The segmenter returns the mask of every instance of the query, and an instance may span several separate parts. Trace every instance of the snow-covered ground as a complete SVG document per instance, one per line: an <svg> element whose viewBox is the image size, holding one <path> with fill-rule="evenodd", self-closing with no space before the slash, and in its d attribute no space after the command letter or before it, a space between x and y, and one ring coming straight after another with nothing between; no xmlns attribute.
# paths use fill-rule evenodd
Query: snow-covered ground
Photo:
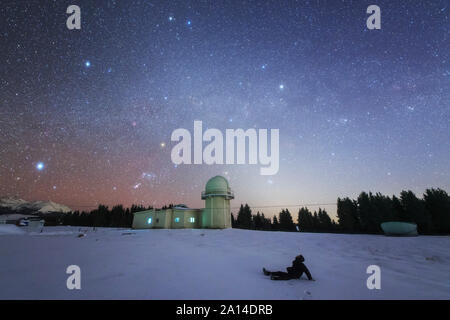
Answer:
<svg viewBox="0 0 450 320"><path fill-rule="evenodd" d="M0 299L30 298L37 299L283 299L450 299L450 237L427 237L397 238L381 236L296 233L248 231L235 229L223 230L137 230L80 228L85 237L78 237L80 227L45 227L43 232L23 229L16 230L14 226L0 225ZM302 253L306 259L305 263L317 281L311 282L306 280L272 281L261 273L262 266L275 270L284 270L298 253ZM66 268L70 265L78 265L81 269L81 290L68 290L66 286ZM378 265L381 269L381 290L368 290L366 284L367 277L366 270L369 265Z"/></svg>

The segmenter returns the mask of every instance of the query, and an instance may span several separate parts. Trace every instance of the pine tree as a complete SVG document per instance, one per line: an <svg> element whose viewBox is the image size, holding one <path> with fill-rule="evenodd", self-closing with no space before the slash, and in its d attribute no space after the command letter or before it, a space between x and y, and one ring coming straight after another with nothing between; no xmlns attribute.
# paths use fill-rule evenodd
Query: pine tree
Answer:
<svg viewBox="0 0 450 320"><path fill-rule="evenodd" d="M263 229L263 225L264 223L263 219L261 215L258 210L256 215L253 216L254 228L257 230L261 230Z"/></svg>
<svg viewBox="0 0 450 320"><path fill-rule="evenodd" d="M358 214L361 227L362 232L370 232L372 228L371 223L371 205L370 196L366 192L362 192L358 197L357 201L358 205Z"/></svg>
<svg viewBox="0 0 450 320"><path fill-rule="evenodd" d="M271 221L270 219L265 217L263 212L261 215L262 222L263 224L262 229L265 230L271 230Z"/></svg>
<svg viewBox="0 0 450 320"><path fill-rule="evenodd" d="M332 223L331 219L325 210L322 210L320 207L319 209L318 215L319 225L319 230L321 231L328 232L332 231Z"/></svg>
<svg viewBox="0 0 450 320"><path fill-rule="evenodd" d="M246 203L244 207L241 203L241 206L238 213L237 222L237 227L240 228L247 229L251 229L252 225L252 216L250 207Z"/></svg>
<svg viewBox="0 0 450 320"><path fill-rule="evenodd" d="M297 222L298 222L299 230L302 232L308 232L312 231L313 228L312 223L312 215L310 211L305 207L301 207L298 213L298 217Z"/></svg>
<svg viewBox="0 0 450 320"><path fill-rule="evenodd" d="M337 203L337 208L338 224L340 229L347 232L356 232L360 231L357 203L347 198L342 199L338 198Z"/></svg>
<svg viewBox="0 0 450 320"><path fill-rule="evenodd" d="M277 231L281 230L280 229L280 225L276 216L273 217L272 230Z"/></svg>
<svg viewBox="0 0 450 320"><path fill-rule="evenodd" d="M431 218L432 224L432 231L441 234L446 233L450 233L450 197L447 192L441 189L427 189L424 195L425 206Z"/></svg>
<svg viewBox="0 0 450 320"><path fill-rule="evenodd" d="M293 221L292 217L288 209L283 209L279 214L279 220L280 230L285 231L294 231L296 230L295 225Z"/></svg>
<svg viewBox="0 0 450 320"><path fill-rule="evenodd" d="M407 220L406 214L403 209L402 205L399 198L398 198L394 195L392 199L393 208L394 214L393 221L401 221L399 222L406 221L406 218Z"/></svg>
<svg viewBox="0 0 450 320"><path fill-rule="evenodd" d="M403 209L406 214L408 220L416 223L418 227L418 233L425 233L429 232L431 224L431 218L426 210L425 206L425 202L422 200L417 198L415 194L411 191L402 191L400 195L400 201L402 205Z"/></svg>

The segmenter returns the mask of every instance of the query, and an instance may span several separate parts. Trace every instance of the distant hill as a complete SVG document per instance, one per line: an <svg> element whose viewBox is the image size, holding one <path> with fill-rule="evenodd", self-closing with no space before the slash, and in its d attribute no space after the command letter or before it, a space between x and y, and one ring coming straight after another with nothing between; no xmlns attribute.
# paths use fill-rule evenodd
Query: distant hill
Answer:
<svg viewBox="0 0 450 320"><path fill-rule="evenodd" d="M6 198L0 198L0 214L8 214L15 213L28 214L32 214L36 215L43 216L50 214L61 213L67 213L73 211L68 206L60 204L50 201L39 201L29 202L19 198L15 198L10 197Z"/></svg>

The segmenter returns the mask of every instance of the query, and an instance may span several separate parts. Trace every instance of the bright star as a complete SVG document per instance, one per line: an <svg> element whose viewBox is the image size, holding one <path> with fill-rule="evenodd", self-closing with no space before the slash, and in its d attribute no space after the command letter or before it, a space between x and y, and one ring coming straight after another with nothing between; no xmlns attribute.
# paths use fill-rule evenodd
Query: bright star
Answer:
<svg viewBox="0 0 450 320"><path fill-rule="evenodd" d="M41 171L43 170L45 166L43 162L38 162L36 165L37 170Z"/></svg>
<svg viewBox="0 0 450 320"><path fill-rule="evenodd" d="M187 23L188 27L189 26L192 24L191 20L188 20Z"/></svg>
<svg viewBox="0 0 450 320"><path fill-rule="evenodd" d="M86 61L85 64L85 66L89 68L91 65L90 61Z"/></svg>
<svg viewBox="0 0 450 320"><path fill-rule="evenodd" d="M284 84L280 84L279 87L280 90L283 90L284 88Z"/></svg>

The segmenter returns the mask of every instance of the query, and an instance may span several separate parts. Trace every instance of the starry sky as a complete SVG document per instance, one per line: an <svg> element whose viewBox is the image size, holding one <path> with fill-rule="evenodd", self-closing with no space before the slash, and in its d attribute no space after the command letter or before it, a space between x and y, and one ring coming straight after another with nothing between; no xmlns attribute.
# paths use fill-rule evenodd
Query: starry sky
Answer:
<svg viewBox="0 0 450 320"><path fill-rule="evenodd" d="M100 203L109 205L134 203L159 206L169 203L184 203L192 207L204 207L200 195L208 178L220 174L227 178L236 196L232 206L247 202L256 209L270 214L278 211L277 205L320 204L333 214L337 197L355 197L363 190L393 195L407 188L421 196L427 187L439 187L450 192L450 9L448 0L348 1L329 0L299 1L162 1L126 0L66 1L4 0L0 7L0 196L16 196L29 200L50 200L88 211ZM260 165L174 165L171 160L171 133L178 128L187 128L192 134L194 120L203 120L203 127L220 129L253 128L280 129L280 170L275 176L260 176ZM71 3L81 7L81 30L68 30L66 9ZM366 9L371 3L381 7L381 30L368 30Z"/></svg>

